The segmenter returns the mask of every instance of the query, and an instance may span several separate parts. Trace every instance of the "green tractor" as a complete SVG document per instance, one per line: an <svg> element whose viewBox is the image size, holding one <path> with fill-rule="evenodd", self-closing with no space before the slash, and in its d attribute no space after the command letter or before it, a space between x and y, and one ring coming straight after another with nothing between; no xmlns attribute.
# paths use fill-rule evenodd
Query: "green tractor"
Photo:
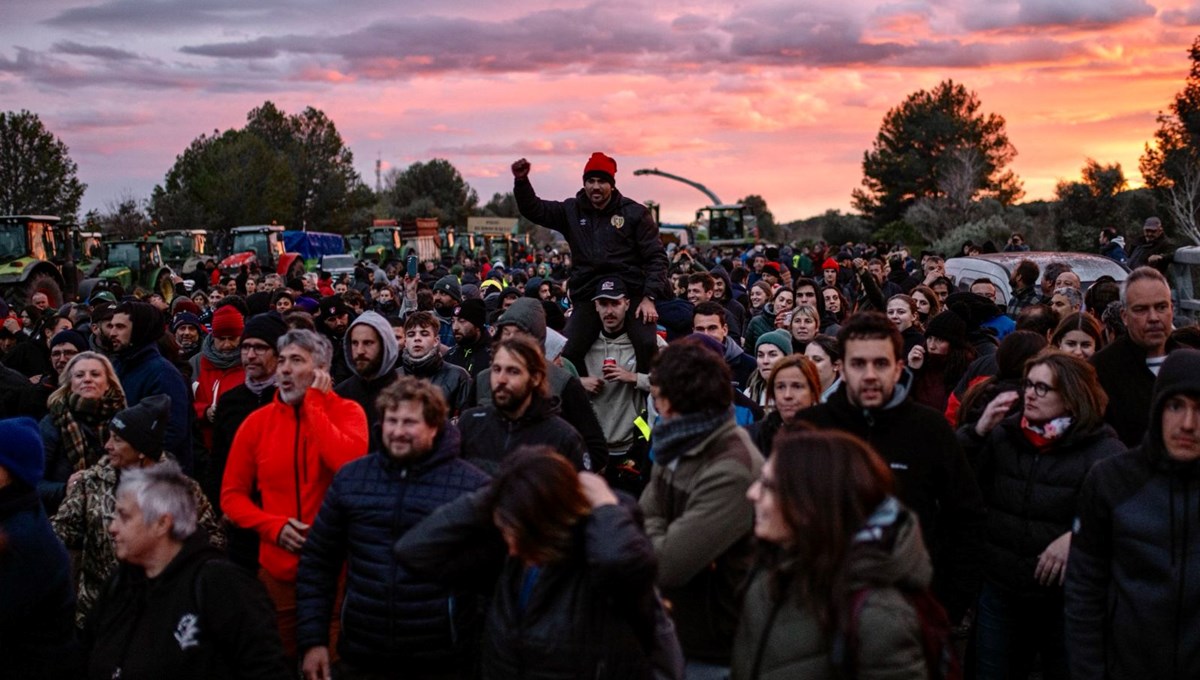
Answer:
<svg viewBox="0 0 1200 680"><path fill-rule="evenodd" d="M93 278L97 276L103 262L103 254L102 235L99 231L89 232L78 229L72 229L71 236L73 243L75 260L82 278Z"/></svg>
<svg viewBox="0 0 1200 680"><path fill-rule="evenodd" d="M372 261L382 266L398 259L402 241L401 230L396 221L377 220L375 225L370 228L363 236L362 249L360 259Z"/></svg>
<svg viewBox="0 0 1200 680"><path fill-rule="evenodd" d="M52 216L0 216L0 294L12 306L28 303L34 293L42 292L48 296L51 306L58 307L67 300L63 293L71 294L76 273L66 238L65 227L60 224L60 218ZM71 282L64 279L64 266L68 272Z"/></svg>
<svg viewBox="0 0 1200 680"><path fill-rule="evenodd" d="M208 232L203 229L187 229L183 230L170 230L158 232L156 236L162 240L162 252L165 264L170 267L175 274L186 275L192 273L201 262L215 257L208 239Z"/></svg>
<svg viewBox="0 0 1200 680"><path fill-rule="evenodd" d="M84 280L80 285L81 294L85 291L89 295L95 290L102 288L111 291L118 299L138 286L152 293L159 293L168 304L174 298L175 290L171 271L163 262L161 250L163 241L156 237L145 237L140 239L113 239L104 241L105 260L97 278Z"/></svg>

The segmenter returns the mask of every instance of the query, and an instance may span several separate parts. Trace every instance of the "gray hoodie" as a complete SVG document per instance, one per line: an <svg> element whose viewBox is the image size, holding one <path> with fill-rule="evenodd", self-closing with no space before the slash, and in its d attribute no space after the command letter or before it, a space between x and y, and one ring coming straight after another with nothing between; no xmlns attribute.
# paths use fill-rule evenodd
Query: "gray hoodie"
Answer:
<svg viewBox="0 0 1200 680"><path fill-rule="evenodd" d="M342 397L356 402L362 407L366 415L369 429L369 446L371 451L379 450L383 444L379 426L380 414L375 404L378 394L399 376L395 370L400 356L400 349L389 323L378 313L370 311L362 314L351 323L345 336L344 351L346 362L352 372L351 376L336 385L334 392ZM383 352L381 365L378 371L370 375L361 375L353 363L350 338L354 328L365 324L374 329L380 337Z"/></svg>
<svg viewBox="0 0 1200 680"><path fill-rule="evenodd" d="M383 374L393 370L400 355L400 349L390 324L383 316L373 311L367 311L356 318L347 329L343 348L346 362L352 372L361 379L368 381L375 380ZM372 375L362 375L354 365L350 340L353 329L357 326L363 324L371 326L378 334L381 340L383 352L383 359L379 371Z"/></svg>

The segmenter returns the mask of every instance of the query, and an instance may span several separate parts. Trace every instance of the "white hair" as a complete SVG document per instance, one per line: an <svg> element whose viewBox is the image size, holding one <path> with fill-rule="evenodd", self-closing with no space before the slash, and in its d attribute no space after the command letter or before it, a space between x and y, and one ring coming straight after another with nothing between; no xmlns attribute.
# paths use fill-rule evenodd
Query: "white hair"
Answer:
<svg viewBox="0 0 1200 680"><path fill-rule="evenodd" d="M172 519L171 538L178 541L183 541L195 532L197 525L197 506L191 485L175 461L165 460L153 466L122 471L117 497L126 494L131 496L143 514L143 522L147 525L154 523L161 517L169 515Z"/></svg>
<svg viewBox="0 0 1200 680"><path fill-rule="evenodd" d="M293 345L303 349L311 355L314 362L321 369L328 370L331 364L333 351L331 342L325 337L313 331L305 329L293 329L284 334L278 341L277 349L280 354L285 347Z"/></svg>

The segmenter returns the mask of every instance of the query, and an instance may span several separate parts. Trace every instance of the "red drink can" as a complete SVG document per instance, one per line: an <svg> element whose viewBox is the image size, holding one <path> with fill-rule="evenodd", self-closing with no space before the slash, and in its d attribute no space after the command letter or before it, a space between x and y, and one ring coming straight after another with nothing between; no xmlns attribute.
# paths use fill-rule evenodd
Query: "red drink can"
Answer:
<svg viewBox="0 0 1200 680"><path fill-rule="evenodd" d="M604 359L603 364L604 367L610 367L610 366L614 367L618 364L615 358L608 357Z"/></svg>

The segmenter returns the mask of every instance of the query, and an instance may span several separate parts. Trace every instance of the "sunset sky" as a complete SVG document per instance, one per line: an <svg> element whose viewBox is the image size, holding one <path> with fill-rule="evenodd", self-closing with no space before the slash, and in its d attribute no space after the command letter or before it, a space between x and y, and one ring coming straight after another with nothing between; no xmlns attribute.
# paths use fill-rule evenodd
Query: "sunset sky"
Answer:
<svg viewBox="0 0 1200 680"><path fill-rule="evenodd" d="M88 187L83 207L104 209L126 194L145 199L189 142L201 133L243 125L247 111L269 99L291 114L311 104L330 115L350 147L364 180L373 187L376 157L386 169L438 157L452 161L485 202L494 192L511 190L510 162L524 155L533 163L533 183L544 197L562 198L579 188L582 166L591 151L603 150L618 158L617 187L635 199L661 202L664 221L687 222L706 199L693 189L664 179L632 176L633 169L652 166L705 183L727 202L752 193L762 194L778 219L786 221L850 206L850 193L861 181L861 161L886 111L912 92L951 77L980 94L985 110L1005 116L1018 156L1013 166L1031 199L1051 197L1056 181L1077 178L1086 158L1119 163L1136 186L1138 156L1188 72L1187 49L1200 30L1200 2L1168 0L900 0L893 2L726 1L586 2L533 0L510 5L476 0L38 0L5 0L0 11L0 110L30 109L66 142Z"/></svg>

